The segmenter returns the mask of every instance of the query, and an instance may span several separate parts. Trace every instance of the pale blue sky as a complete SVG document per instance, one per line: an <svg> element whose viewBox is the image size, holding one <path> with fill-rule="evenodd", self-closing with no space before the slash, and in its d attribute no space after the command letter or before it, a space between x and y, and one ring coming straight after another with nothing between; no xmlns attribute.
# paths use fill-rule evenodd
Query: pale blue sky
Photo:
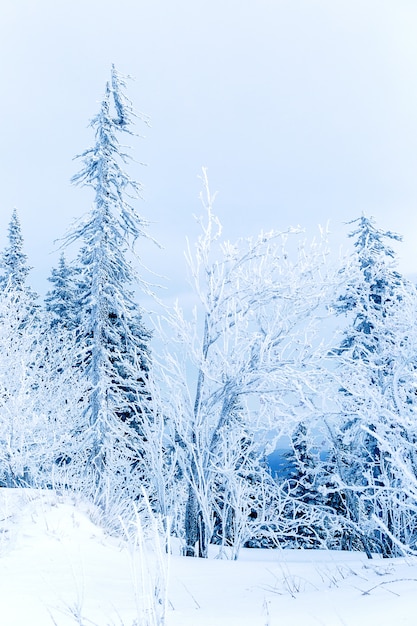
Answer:
<svg viewBox="0 0 417 626"><path fill-rule="evenodd" d="M150 232L166 247L164 251L143 246L144 262L173 279L173 289L182 289L184 236L196 233L192 215L200 212L198 174L207 165L212 191L219 191L215 207L224 225L224 235L229 239L299 223L312 233L318 223L330 222L335 247L347 241L345 222L365 213L375 217L380 227L401 232L406 240L400 249L402 271L417 273L417 3L413 0L83 0L2 0L0 11L0 56L2 63L0 110L0 243L4 244L5 232L13 207L18 208L35 288L42 289L58 254L51 254L54 239L63 235L71 220L89 209L93 194L70 186L69 179L79 168L73 157L94 141L87 122L97 112L112 61L120 71L136 77L128 92L136 107L150 115L152 128L137 127L146 138L134 142L134 157L148 166L133 165L129 172L144 183L144 201L138 206L141 213L154 223Z"/></svg>

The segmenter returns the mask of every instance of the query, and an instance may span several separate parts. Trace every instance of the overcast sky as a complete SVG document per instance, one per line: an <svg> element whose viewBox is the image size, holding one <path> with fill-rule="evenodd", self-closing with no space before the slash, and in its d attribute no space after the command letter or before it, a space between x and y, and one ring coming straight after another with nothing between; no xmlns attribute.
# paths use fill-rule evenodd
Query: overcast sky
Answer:
<svg viewBox="0 0 417 626"><path fill-rule="evenodd" d="M399 249L401 271L417 274L417 3L413 0L95 0L2 0L0 11L0 57L2 61L0 111L0 243L4 246L6 229L14 206L19 212L29 263L34 266L31 283L42 292L46 278L57 261L53 240L63 235L71 221L89 209L93 192L70 186L70 178L80 167L73 157L91 145L94 139L87 122L96 114L112 64L135 78L128 90L135 107L151 116L151 128L136 127L146 137L134 142L134 157L148 165L133 164L129 173L144 184L144 200L137 207L152 223L151 233L166 249L162 251L143 246L144 262L167 275L179 289L185 237L196 232L192 215L201 213L199 199L201 166L207 166L212 191L218 191L215 208L224 226L224 237L231 239L300 223L312 234L317 224L329 221L335 247L345 242L349 228L343 224L363 213L376 218L378 226L402 233L405 241Z"/></svg>

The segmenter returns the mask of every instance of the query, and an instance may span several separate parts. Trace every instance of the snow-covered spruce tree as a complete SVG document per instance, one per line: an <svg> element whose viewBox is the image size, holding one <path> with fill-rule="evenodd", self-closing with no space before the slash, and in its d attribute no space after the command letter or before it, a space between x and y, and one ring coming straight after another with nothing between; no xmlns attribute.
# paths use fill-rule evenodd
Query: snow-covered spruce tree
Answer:
<svg viewBox="0 0 417 626"><path fill-rule="evenodd" d="M242 241L235 245L220 242L221 227L212 210L212 201L204 171L206 222L201 222L202 231L194 250L188 249L188 264L198 303L192 320L188 321L178 305L166 315L167 335L171 340L169 351L161 358L160 369L167 395L163 410L183 485L185 497L183 515L175 530L184 540L184 554L205 556L216 526L216 519L226 510L221 503L222 491L242 510L246 510L246 524L254 525L250 504L259 485L265 485L262 463L257 463L257 476L253 476L254 460L264 456L265 438L271 437L271 431L289 434L302 419L313 420L324 408L315 406L315 393L319 385L322 348L316 333L325 298L335 282L326 266L326 244L320 241L306 247L296 232L262 234L254 240ZM246 534L240 517L236 529L239 541ZM287 240L298 237L299 246L293 252ZM248 445L248 433L259 446ZM234 412L239 406L239 420ZM243 476L247 479L243 489Z"/></svg>
<svg viewBox="0 0 417 626"><path fill-rule="evenodd" d="M2 255L2 286L0 297L0 479L3 486L40 486L51 485L56 461L65 445L69 425L72 421L69 414L73 406L71 391L79 388L76 372L67 367L69 346L61 350L58 359L56 349L44 323L39 308L36 304L36 295L26 282L30 270L23 249L23 239L16 211L14 211L9 225L9 243Z"/></svg>
<svg viewBox="0 0 417 626"><path fill-rule="evenodd" d="M383 364L384 385L369 384L369 364L361 360L349 361L347 356L343 363L344 378L340 377L339 382L351 395L351 410L356 412L348 421L345 413L340 415L340 421L333 424L331 440L337 443L333 447L330 481L324 481L329 487L330 503L342 516L338 516L341 522L343 547L361 548L364 539L370 549L378 551L387 556L398 553L416 552L417 544L416 526L417 498L417 431L416 422L417 358L417 334L415 322L417 307L417 293L414 285L403 279L396 292L398 297L387 303L385 316L380 325L374 328L381 336L379 356ZM342 408L347 408L347 399L344 399ZM384 348L382 339L386 336L387 342Z"/></svg>
<svg viewBox="0 0 417 626"><path fill-rule="evenodd" d="M26 312L29 317L35 313L37 295L30 287L27 283L27 278L31 269L28 263L27 255L23 252L23 238L21 230L21 226L16 209L14 209L9 223L8 232L8 244L1 255L0 268L1 266L0 282L0 286L2 290L11 289L15 294L17 299L23 293L27 296L25 299Z"/></svg>
<svg viewBox="0 0 417 626"><path fill-rule="evenodd" d="M81 242L81 247L77 260L79 277L78 296L79 323L78 338L81 350L80 368L88 382L88 396L85 414L85 427L80 436L80 445L83 452L77 458L82 460L80 470L101 503L112 493L137 495L140 490L140 461L143 448L141 422L147 412L147 398L146 381L149 364L149 333L143 326L140 309L134 300L132 289L136 278L131 259L133 245L138 238L146 235L147 222L140 217L131 203L131 199L139 195L140 185L129 176L123 168L129 157L119 142L119 133L129 133L134 114L130 102L124 94L125 80L113 67L100 110L90 123L95 131L95 144L79 156L84 164L81 171L73 177L72 183L92 187L95 193L94 204L85 218L75 226L66 239L66 243Z"/></svg>
<svg viewBox="0 0 417 626"><path fill-rule="evenodd" d="M69 330L73 330L78 326L79 320L79 316L77 290L77 273L73 267L67 263L64 253L60 256L58 267L52 269L51 276L47 279L52 283L52 287L47 293L45 299L45 309L49 317L51 329L60 331L64 328Z"/></svg>
<svg viewBox="0 0 417 626"><path fill-rule="evenodd" d="M405 351L414 350L413 359L417 353L417 345L407 344L403 334L402 318L404 306L413 307L415 289L396 271L394 253L389 242L401 240L399 235L377 229L372 220L363 216L353 222L357 226L350 236L355 239L354 265L350 267L351 277L345 291L335 303L335 312L350 316L350 324L345 331L340 346L332 351L340 390L337 396L340 414L336 423L328 423L331 445L328 473L331 478L328 487L329 502L345 520L345 530L341 539L341 547L363 549L370 555L372 550L388 555L396 551L392 540L394 520L398 517L398 504L392 496L399 486L395 484L391 457L374 432L398 432L398 421L404 407L396 398L395 385L398 363L404 363ZM409 394L408 401L414 411L415 398Z"/></svg>
<svg viewBox="0 0 417 626"><path fill-rule="evenodd" d="M8 230L8 244L1 255L0 332L0 348L1 354L0 381L1 430L0 447L0 479L2 484L9 487L21 484L29 485L33 478L28 468L29 454L24 442L31 442L37 437L27 422L27 412L30 405L30 391L32 376L36 366L33 362L33 350L39 339L39 328L35 310L35 295L28 286L26 280L30 270L27 261L27 256L23 251L23 238L16 208L12 214Z"/></svg>
<svg viewBox="0 0 417 626"><path fill-rule="evenodd" d="M27 265L27 256L23 251L23 239L20 222L17 213L16 209L14 209L9 223L8 234L8 239L9 245L6 247L1 256L1 266L2 270L1 283L2 287L11 284L15 289L22 290L27 289L26 280L31 268Z"/></svg>

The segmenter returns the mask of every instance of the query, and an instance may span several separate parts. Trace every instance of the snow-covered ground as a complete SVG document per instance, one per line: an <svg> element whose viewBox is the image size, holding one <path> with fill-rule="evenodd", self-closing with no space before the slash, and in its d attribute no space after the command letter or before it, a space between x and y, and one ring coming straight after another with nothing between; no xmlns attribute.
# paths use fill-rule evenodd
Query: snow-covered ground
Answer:
<svg viewBox="0 0 417 626"><path fill-rule="evenodd" d="M237 562L212 558L205 560L185 558L174 554L162 566L151 553L145 554L140 543L135 547L103 532L92 510L56 496L51 492L0 489L0 626L68 626L76 624L84 626L131 626L141 620L140 624L155 625L155 613L152 609L153 581L168 566L167 606L165 622L167 626L373 626L415 626L417 622L417 559L367 560L363 554L319 551L243 550Z"/></svg>

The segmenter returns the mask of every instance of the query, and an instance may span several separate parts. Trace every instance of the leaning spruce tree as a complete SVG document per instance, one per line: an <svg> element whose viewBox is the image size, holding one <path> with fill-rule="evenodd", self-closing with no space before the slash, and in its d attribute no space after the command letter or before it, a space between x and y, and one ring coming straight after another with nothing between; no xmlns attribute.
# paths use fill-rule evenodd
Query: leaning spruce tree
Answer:
<svg viewBox="0 0 417 626"><path fill-rule="evenodd" d="M146 410L144 405L147 401L146 385L149 357L149 332L143 327L140 311L133 298L132 287L135 277L130 255L137 237L146 236L147 223L137 213L130 201L131 197L139 197L140 185L125 172L124 167L129 157L118 142L120 133L132 134L130 128L134 115L131 103L124 94L125 80L113 66L99 113L90 122L95 131L95 144L77 157L82 159L82 170L71 179L74 184L92 187L95 192L94 203L89 213L66 237L66 243L81 242L81 249L78 256L78 291L80 366L88 383L88 399L85 415L85 429L79 435L78 454L79 472L102 501L109 490L137 495L140 474L137 470L141 457L141 436L140 421Z"/></svg>

